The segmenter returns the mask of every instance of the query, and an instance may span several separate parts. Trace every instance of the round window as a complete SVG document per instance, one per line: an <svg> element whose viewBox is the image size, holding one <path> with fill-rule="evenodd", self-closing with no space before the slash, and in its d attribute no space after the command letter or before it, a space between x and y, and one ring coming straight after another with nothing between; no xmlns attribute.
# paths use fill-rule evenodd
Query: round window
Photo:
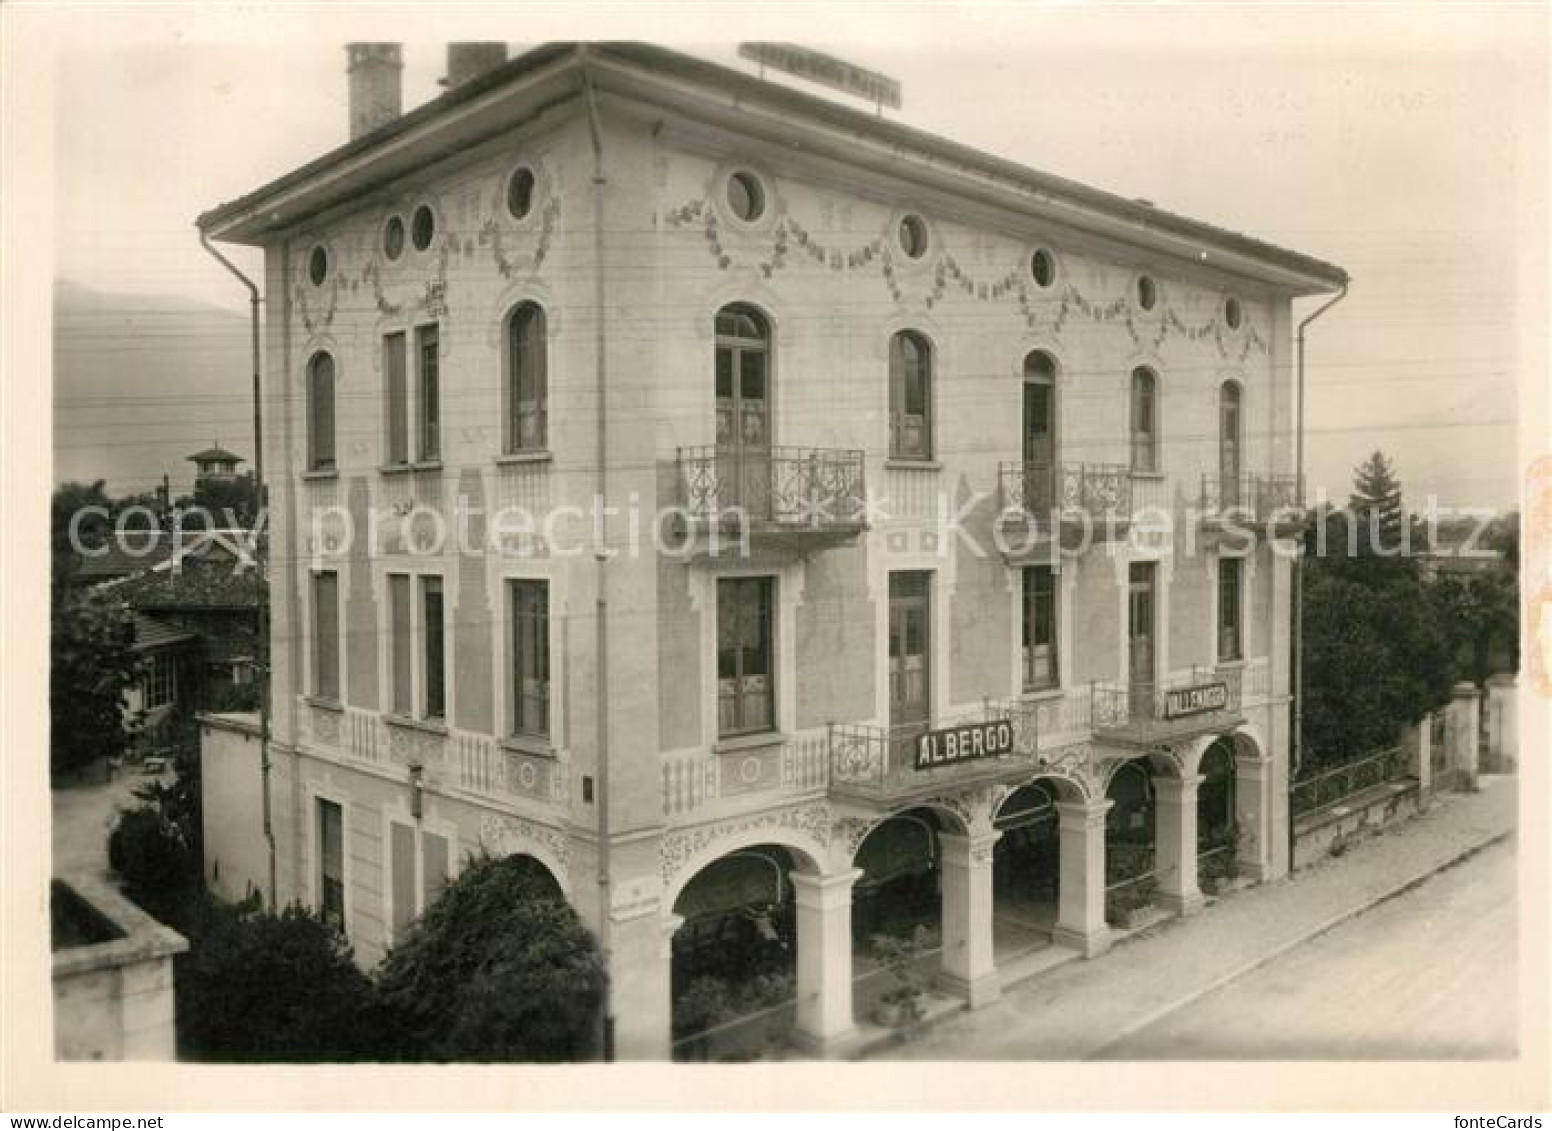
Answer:
<svg viewBox="0 0 1552 1131"><path fill-rule="evenodd" d="M925 254L928 244L928 230L925 222L919 215L911 214L901 219L899 227L899 241L904 252L910 259L919 259Z"/></svg>
<svg viewBox="0 0 1552 1131"><path fill-rule="evenodd" d="M1243 318L1241 304L1237 298L1228 297L1224 305L1224 317L1229 327L1236 330L1240 328Z"/></svg>
<svg viewBox="0 0 1552 1131"><path fill-rule="evenodd" d="M752 222L760 218L765 209L765 193L760 180L754 175L746 171L739 171L729 177L727 185L727 198L729 206L736 217L745 222Z"/></svg>
<svg viewBox="0 0 1552 1131"><path fill-rule="evenodd" d="M415 210L412 220L411 236L414 247L418 250L424 251L430 246L435 233L436 224L434 214L428 205L421 205Z"/></svg>
<svg viewBox="0 0 1552 1131"><path fill-rule="evenodd" d="M1157 303L1157 287L1151 277L1145 275L1140 277L1137 282L1137 299L1140 306L1143 310L1152 310Z"/></svg>
<svg viewBox="0 0 1552 1131"><path fill-rule="evenodd" d="M313 248L308 258L308 276L314 286L321 286L328 277L329 267L329 259L327 251L321 244Z"/></svg>
<svg viewBox="0 0 1552 1131"><path fill-rule="evenodd" d="M1031 274L1036 284L1042 288L1050 287L1055 280L1056 266L1053 253L1047 249L1041 248L1034 253L1031 260Z"/></svg>
<svg viewBox="0 0 1552 1131"><path fill-rule="evenodd" d="M520 220L528 216L532 208L536 182L535 175L531 169L525 166L516 170L510 177L507 187L507 207L513 217Z"/></svg>
<svg viewBox="0 0 1552 1131"><path fill-rule="evenodd" d="M400 216L395 215L390 218L385 226L383 236L383 245L385 253L390 260L397 260L402 254L404 246L405 232L404 222Z"/></svg>

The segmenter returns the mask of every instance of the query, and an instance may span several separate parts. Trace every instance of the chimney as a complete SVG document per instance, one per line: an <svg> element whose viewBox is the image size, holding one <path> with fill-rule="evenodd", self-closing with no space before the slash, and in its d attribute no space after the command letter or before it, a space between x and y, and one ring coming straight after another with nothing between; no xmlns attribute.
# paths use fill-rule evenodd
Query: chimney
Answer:
<svg viewBox="0 0 1552 1131"><path fill-rule="evenodd" d="M397 118L402 112L402 90L401 73L403 68L401 46L397 43L351 43L346 46L348 62L350 139L354 140Z"/></svg>
<svg viewBox="0 0 1552 1131"><path fill-rule="evenodd" d="M439 83L451 90L507 62L507 45L503 42L454 42L447 45L447 74Z"/></svg>

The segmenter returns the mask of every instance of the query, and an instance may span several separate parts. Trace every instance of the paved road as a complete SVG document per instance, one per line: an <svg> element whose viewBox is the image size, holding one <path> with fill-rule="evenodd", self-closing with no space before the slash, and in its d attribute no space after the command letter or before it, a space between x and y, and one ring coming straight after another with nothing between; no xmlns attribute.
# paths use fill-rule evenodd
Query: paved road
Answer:
<svg viewBox="0 0 1552 1131"><path fill-rule="evenodd" d="M1514 849L1502 842L1144 1028L1102 1052L1105 1059L1488 1059L1514 1056L1517 990Z"/></svg>

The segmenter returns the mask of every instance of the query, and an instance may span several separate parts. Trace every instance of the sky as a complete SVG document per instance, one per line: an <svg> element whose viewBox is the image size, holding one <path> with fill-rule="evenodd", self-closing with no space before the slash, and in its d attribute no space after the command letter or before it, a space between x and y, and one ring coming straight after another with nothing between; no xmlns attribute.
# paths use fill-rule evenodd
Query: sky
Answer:
<svg viewBox="0 0 1552 1131"><path fill-rule="evenodd" d="M665 12L646 5L449 9L432 24L409 8L144 10L134 22L104 11L60 15L54 95L55 276L92 288L147 296L176 295L241 312L247 296L196 244L194 216L342 143L347 135L343 43L356 38L404 41L406 110L435 96L447 38L509 39L515 50L553 38L644 38L745 68L732 37L796 40L900 79L905 107L889 116L1017 161L1315 255L1346 267L1355 279L1351 295L1309 331L1309 458L1311 482L1343 497L1356 464L1376 447L1392 455L1415 508L1430 491L1452 506L1511 506L1517 493L1518 386L1544 380L1546 120L1545 6L1350 6L838 5L716 9L748 17L710 20L690 4ZM208 406L190 409L190 435L203 442L226 418ZM711 22L732 33L724 42L704 38ZM256 270L257 258L238 248L238 261Z"/></svg>

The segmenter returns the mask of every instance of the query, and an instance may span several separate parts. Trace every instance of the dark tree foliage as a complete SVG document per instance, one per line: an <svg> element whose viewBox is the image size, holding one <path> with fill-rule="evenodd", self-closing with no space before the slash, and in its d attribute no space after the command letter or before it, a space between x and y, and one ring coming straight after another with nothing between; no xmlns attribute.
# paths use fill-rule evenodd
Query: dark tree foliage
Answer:
<svg viewBox="0 0 1552 1131"><path fill-rule="evenodd" d="M50 700L50 761L54 773L68 772L104 757L121 757L133 741L124 716L128 692L140 676L140 661L134 650L134 623L128 607L110 593L56 586L52 594Z"/></svg>
<svg viewBox="0 0 1552 1131"><path fill-rule="evenodd" d="M374 1059L379 1026L369 978L356 967L348 945L338 931L304 909L292 905L279 914L232 909L213 916L176 970L177 1021L181 1056L194 1060L262 1062L320 1062Z"/></svg>
<svg viewBox="0 0 1552 1131"><path fill-rule="evenodd" d="M472 861L385 960L377 978L380 999L391 1026L395 1057L406 1060L555 1062L588 1059L594 1054L596 1031L605 982L604 966L595 942L548 876L538 877L524 858L484 858Z"/></svg>
<svg viewBox="0 0 1552 1131"><path fill-rule="evenodd" d="M252 472L244 472L229 480L205 478L197 481L191 494L178 498L177 505L188 513L183 516L184 529L229 528L247 528L253 525L259 509L257 486Z"/></svg>
<svg viewBox="0 0 1552 1131"><path fill-rule="evenodd" d="M172 742L175 775L170 783L154 781L138 786L134 793L142 805L123 814L108 837L109 864L124 882L127 895L158 919L183 931L189 906L199 898L202 886L202 814L198 722L185 716L176 722Z"/></svg>
<svg viewBox="0 0 1552 1131"><path fill-rule="evenodd" d="M1376 452L1357 469L1347 512L1329 509L1313 514L1306 534L1304 568L1304 769L1311 770L1394 746L1406 728L1447 699L1452 679L1448 639L1424 582L1416 555L1427 546L1419 523L1405 511L1401 485L1384 454Z"/></svg>

